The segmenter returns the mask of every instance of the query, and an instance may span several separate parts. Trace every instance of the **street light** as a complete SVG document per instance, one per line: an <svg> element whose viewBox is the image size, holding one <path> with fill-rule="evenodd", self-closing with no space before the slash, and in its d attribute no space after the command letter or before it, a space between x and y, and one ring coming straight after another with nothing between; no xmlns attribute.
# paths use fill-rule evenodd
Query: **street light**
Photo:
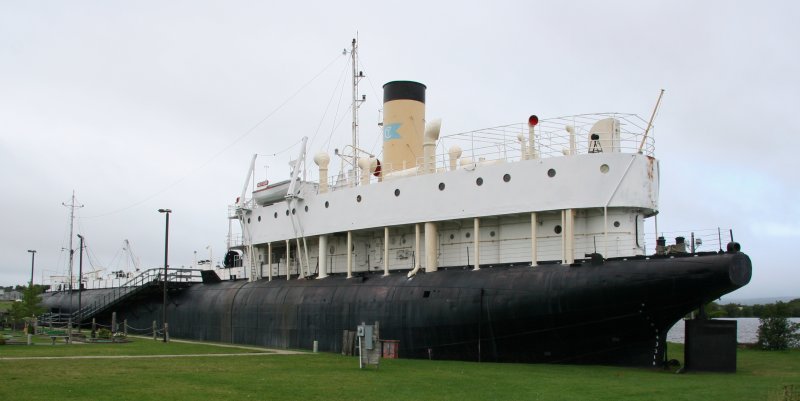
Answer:
<svg viewBox="0 0 800 401"><path fill-rule="evenodd" d="M82 289L82 261L84 245L84 237L80 234L76 234L80 240L79 268L78 293L78 330L81 331L82 315L81 309L82 307L81 299Z"/></svg>
<svg viewBox="0 0 800 401"><path fill-rule="evenodd" d="M32 260L31 263L31 274L30 285L31 289L33 287L34 269L35 253L38 251L34 250L28 250L29 253L31 253Z"/></svg>
<svg viewBox="0 0 800 401"><path fill-rule="evenodd" d="M158 209L158 213L166 213L165 243L164 266L163 295L163 320L164 336L163 341L167 342L168 335L167 318L167 285L168 263L168 250L169 228L169 216L172 211L169 209Z"/></svg>

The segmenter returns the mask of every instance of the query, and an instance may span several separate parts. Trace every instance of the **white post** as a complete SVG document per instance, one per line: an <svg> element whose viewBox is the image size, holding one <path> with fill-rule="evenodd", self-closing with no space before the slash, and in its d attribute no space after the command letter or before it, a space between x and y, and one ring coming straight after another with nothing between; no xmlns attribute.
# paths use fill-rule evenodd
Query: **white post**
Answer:
<svg viewBox="0 0 800 401"><path fill-rule="evenodd" d="M319 245L318 243L319 250L318 252L319 264L319 271L318 278L321 279L327 277L327 259L326 255L328 246L327 245L327 235L320 235L318 238Z"/></svg>
<svg viewBox="0 0 800 401"><path fill-rule="evenodd" d="M420 267L420 247L421 249L420 238L421 235L420 230L420 225L415 223L415 238L414 261L414 271L417 271Z"/></svg>
<svg viewBox="0 0 800 401"><path fill-rule="evenodd" d="M272 281L272 249L271 242L268 242L267 247L268 256L267 254L268 265L268 281Z"/></svg>
<svg viewBox="0 0 800 401"><path fill-rule="evenodd" d="M528 141L529 139L528 154L528 159L537 159L538 157L536 150L535 141L536 143L535 134L535 125L531 125L529 121L529 136Z"/></svg>
<svg viewBox="0 0 800 401"><path fill-rule="evenodd" d="M480 245L479 230L480 226L479 222L479 218L475 217L474 220L473 240L474 254L474 270L480 270Z"/></svg>
<svg viewBox="0 0 800 401"><path fill-rule="evenodd" d="M290 262L290 242L287 238L287 240L285 240L286 244L286 256L285 261L286 273L286 277L287 281L290 280L290 270L289 266Z"/></svg>
<svg viewBox="0 0 800 401"><path fill-rule="evenodd" d="M425 239L426 261L426 272L434 272L438 270L438 236L436 223L431 222L425 222Z"/></svg>
<svg viewBox="0 0 800 401"><path fill-rule="evenodd" d="M537 266L538 255L537 254L537 230L538 226L537 219L537 215L534 211L531 215L531 266Z"/></svg>
<svg viewBox="0 0 800 401"><path fill-rule="evenodd" d="M561 262L562 264L566 263L565 256L566 252L565 235L565 224L566 226L565 219L565 210L561 210L561 226L562 228L560 238L561 236Z"/></svg>
<svg viewBox="0 0 800 401"><path fill-rule="evenodd" d="M572 155L576 155L577 153L576 141L575 130L573 126L568 124L565 128L569 135L569 143L570 147L569 154Z"/></svg>
<svg viewBox="0 0 800 401"><path fill-rule="evenodd" d="M608 258L609 257L608 252L607 245L608 247L608 221L607 206L604 206L603 210L604 212L604 231L603 250L603 254L604 258Z"/></svg>
<svg viewBox="0 0 800 401"><path fill-rule="evenodd" d="M352 244L352 232L348 230L347 235L347 279L352 278L353 265Z"/></svg>
<svg viewBox="0 0 800 401"><path fill-rule="evenodd" d="M563 232L565 236L565 261L568 265L574 263L574 217L575 213L574 209L566 209L565 212L565 226Z"/></svg>
<svg viewBox="0 0 800 401"><path fill-rule="evenodd" d="M388 276L389 274L389 227L384 227L384 276Z"/></svg>

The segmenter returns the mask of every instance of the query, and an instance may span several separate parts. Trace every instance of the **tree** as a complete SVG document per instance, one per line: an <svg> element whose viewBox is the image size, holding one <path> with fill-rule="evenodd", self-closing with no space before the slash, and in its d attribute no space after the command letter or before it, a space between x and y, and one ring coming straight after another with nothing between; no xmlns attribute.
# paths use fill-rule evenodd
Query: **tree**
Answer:
<svg viewBox="0 0 800 401"><path fill-rule="evenodd" d="M41 288L38 286L24 288L21 302L14 302L11 307L10 314L13 323L15 324L22 321L27 318L42 314L45 310L41 305L42 301L41 292Z"/></svg>
<svg viewBox="0 0 800 401"><path fill-rule="evenodd" d="M758 331L758 344L760 348L767 350L784 350L797 347L800 343L800 323L792 323L787 317L790 310L789 305L782 302L778 302L773 305L767 305L764 309L764 315L760 319L760 323Z"/></svg>
<svg viewBox="0 0 800 401"><path fill-rule="evenodd" d="M726 317L732 318L739 317L740 315L740 306L737 304L735 304L730 303L723 306L725 313Z"/></svg>

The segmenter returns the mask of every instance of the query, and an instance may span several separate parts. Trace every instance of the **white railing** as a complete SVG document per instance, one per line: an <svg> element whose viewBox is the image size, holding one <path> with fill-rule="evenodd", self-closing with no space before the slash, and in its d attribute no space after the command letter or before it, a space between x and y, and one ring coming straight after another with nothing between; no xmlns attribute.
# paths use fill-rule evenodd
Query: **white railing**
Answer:
<svg viewBox="0 0 800 401"><path fill-rule="evenodd" d="M584 154L599 151L593 148L589 132L596 122L608 118L616 118L620 124L620 134L618 148L615 142L615 151L625 153L640 153L652 156L655 150L655 142L652 129L642 144L647 122L637 115L620 113L596 113L552 118L540 121L536 127L533 147L537 158L563 157L571 152L571 136L565 127L570 126L574 128L574 154ZM450 162L449 149L456 144L462 149L461 158L469 157L477 165L491 163L519 161L522 157L522 143L519 139L520 135L524 138L524 146L529 147L529 128L527 123L512 124L442 136L437 143L435 167L438 172L449 169ZM383 171L392 172L396 175L416 175L424 173L424 161L421 157L416 160L417 167L403 169L403 166L394 166L389 163L382 162L381 167ZM328 177L329 190L332 191L357 185L351 185L352 175L345 171ZM378 178L370 175L370 182L377 182Z"/></svg>
<svg viewBox="0 0 800 401"><path fill-rule="evenodd" d="M667 246L676 245L676 238L680 237L684 237L685 249L686 252L704 252L727 251L727 243L734 241L732 230L728 228L713 228L709 229L703 229L672 231L660 231L657 236L655 233L645 233L645 240L648 254L655 253L656 242L657 238L663 236ZM694 249L691 245L694 244Z"/></svg>

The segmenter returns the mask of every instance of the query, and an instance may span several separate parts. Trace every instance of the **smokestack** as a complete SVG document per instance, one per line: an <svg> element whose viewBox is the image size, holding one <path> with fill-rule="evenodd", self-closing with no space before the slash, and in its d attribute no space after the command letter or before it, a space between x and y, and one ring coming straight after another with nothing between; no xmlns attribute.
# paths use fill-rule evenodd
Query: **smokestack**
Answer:
<svg viewBox="0 0 800 401"><path fill-rule="evenodd" d="M420 83L411 81L395 81L384 84L384 98L383 127L384 133L382 174L407 168L417 167L419 158L423 156L423 136L425 128L425 96L426 86Z"/></svg>

